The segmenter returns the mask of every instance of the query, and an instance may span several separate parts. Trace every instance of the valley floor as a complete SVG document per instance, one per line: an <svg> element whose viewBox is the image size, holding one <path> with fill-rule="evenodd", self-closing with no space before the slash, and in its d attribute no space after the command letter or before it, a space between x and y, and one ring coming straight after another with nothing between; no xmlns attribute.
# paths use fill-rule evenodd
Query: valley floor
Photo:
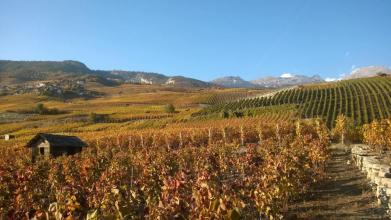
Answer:
<svg viewBox="0 0 391 220"><path fill-rule="evenodd" d="M350 153L347 148L341 145L331 145L331 156L326 168L326 179L322 182L318 183L314 188L309 191L307 195L303 196L301 200L295 202L290 208L290 219L389 219L386 214L385 210L378 205L374 191L372 191L365 174L361 173L354 164L348 162L351 158Z"/></svg>

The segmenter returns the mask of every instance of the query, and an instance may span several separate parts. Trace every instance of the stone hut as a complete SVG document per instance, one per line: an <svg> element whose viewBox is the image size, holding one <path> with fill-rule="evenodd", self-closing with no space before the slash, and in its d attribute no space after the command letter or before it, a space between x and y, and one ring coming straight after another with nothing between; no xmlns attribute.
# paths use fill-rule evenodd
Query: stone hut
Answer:
<svg viewBox="0 0 391 220"><path fill-rule="evenodd" d="M14 135L6 134L4 136L4 140L9 141L11 139L15 138L15 136Z"/></svg>
<svg viewBox="0 0 391 220"><path fill-rule="evenodd" d="M26 145L26 147L31 148L32 161L34 161L38 158L49 158L50 156L55 157L63 155L72 155L81 152L83 147L87 146L82 140L75 136L58 135L52 134L39 133L29 141Z"/></svg>

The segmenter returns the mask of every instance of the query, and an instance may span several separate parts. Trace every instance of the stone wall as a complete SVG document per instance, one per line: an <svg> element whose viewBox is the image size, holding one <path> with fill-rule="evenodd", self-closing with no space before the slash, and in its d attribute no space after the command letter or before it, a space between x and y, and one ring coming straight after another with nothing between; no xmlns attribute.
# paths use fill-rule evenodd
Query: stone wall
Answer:
<svg viewBox="0 0 391 220"><path fill-rule="evenodd" d="M367 177L373 185L373 188L376 189L376 196L380 205L387 209L389 214L391 213L391 165L386 164L379 159L380 157L367 145L359 144L353 145L351 152L353 160L360 169L367 174Z"/></svg>

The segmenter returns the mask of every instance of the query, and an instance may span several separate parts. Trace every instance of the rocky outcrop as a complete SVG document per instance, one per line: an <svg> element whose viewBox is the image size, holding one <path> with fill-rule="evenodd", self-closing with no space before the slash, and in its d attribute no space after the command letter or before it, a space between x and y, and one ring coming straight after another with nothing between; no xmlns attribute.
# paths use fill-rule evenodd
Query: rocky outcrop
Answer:
<svg viewBox="0 0 391 220"><path fill-rule="evenodd" d="M257 85L245 80L238 76L225 76L227 77L223 77L215 79L212 81L210 82L217 85L230 88L254 88L259 86Z"/></svg>
<svg viewBox="0 0 391 220"><path fill-rule="evenodd" d="M353 146L351 151L353 160L358 167L364 172L366 173L367 177L373 185L374 189L376 190L376 194L378 201L379 205L381 205L388 210L388 214L391 214L391 165L386 164L379 159L380 158L376 153L371 150L370 146L366 145L358 144Z"/></svg>

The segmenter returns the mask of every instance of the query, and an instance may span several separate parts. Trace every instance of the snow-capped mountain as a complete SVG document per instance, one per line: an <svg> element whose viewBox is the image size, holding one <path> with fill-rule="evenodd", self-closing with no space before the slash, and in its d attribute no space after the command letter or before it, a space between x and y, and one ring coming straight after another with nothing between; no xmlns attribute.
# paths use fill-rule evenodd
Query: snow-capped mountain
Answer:
<svg viewBox="0 0 391 220"><path fill-rule="evenodd" d="M277 88L289 86L306 84L324 82L324 81L321 77L317 75L312 76L298 75L289 73L285 73L278 77L274 77L270 76L250 81L243 80L242 78L235 76L229 76L216 79L210 82L225 87L230 87L235 88L239 87L244 88L258 87L269 88Z"/></svg>
<svg viewBox="0 0 391 220"><path fill-rule="evenodd" d="M223 77L215 79L216 80L211 81L211 83L221 86L235 88L247 88L256 87L258 86L248 81L244 80L240 77L236 76L226 76L228 77Z"/></svg>
<svg viewBox="0 0 391 220"><path fill-rule="evenodd" d="M363 67L354 69L351 73L347 74L342 78L345 79L351 79L368 77L372 77L380 74L384 74L391 75L391 69L387 67L381 66L366 66L368 67Z"/></svg>
<svg viewBox="0 0 391 220"><path fill-rule="evenodd" d="M311 76L299 75L289 73L285 73L278 77L266 77L251 81L252 83L262 87L275 88L289 86L306 84L324 82L324 80L318 75Z"/></svg>

